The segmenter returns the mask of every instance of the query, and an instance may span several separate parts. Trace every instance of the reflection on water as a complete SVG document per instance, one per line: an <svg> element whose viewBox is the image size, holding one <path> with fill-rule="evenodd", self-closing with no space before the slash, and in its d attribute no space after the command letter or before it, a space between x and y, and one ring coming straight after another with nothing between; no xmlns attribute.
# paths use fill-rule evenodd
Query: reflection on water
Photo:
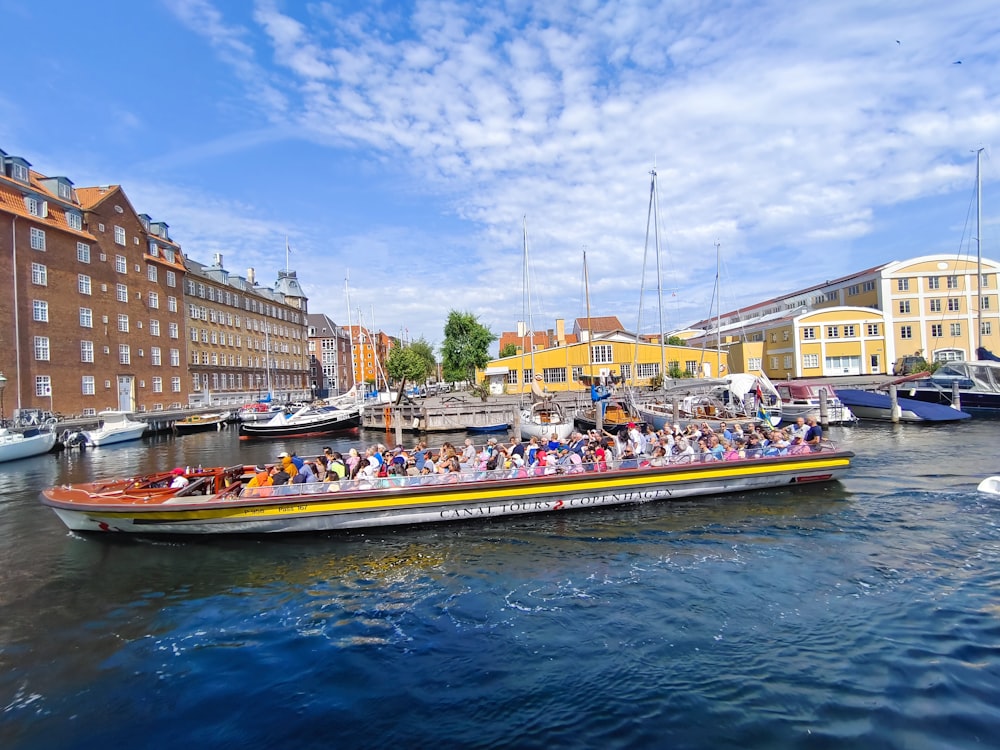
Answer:
<svg viewBox="0 0 1000 750"><path fill-rule="evenodd" d="M756 747L818 746L977 747L1000 732L1000 564L1000 505L973 490L995 460L995 422L976 420L958 427L862 426L831 430L859 455L843 483L715 498L540 516L373 531L247 539L113 540L72 535L36 499L40 486L182 465L268 461L284 450L317 455L325 444L343 451L358 439L239 443L234 430L143 442L28 460L0 473L0 743L5 748L205 745L271 747L387 746Z"/></svg>

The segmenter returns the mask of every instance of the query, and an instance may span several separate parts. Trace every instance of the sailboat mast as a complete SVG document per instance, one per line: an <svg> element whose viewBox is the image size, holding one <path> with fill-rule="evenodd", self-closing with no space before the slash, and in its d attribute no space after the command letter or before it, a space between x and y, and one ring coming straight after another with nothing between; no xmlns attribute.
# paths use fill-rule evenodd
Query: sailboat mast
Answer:
<svg viewBox="0 0 1000 750"><path fill-rule="evenodd" d="M527 345L529 307L528 292L529 277L528 250L526 223L526 217L522 216L522 299L521 362L521 390L522 394L526 393L524 373L524 352ZM529 341L533 341L533 332ZM532 345L532 362L533 360L533 342Z"/></svg>
<svg viewBox="0 0 1000 750"><path fill-rule="evenodd" d="M654 245L656 257L657 291L659 334L661 359L660 366L661 380L666 377L664 329L662 302L662 284L660 250L661 246L660 240L657 181L657 174L654 168L651 173L651 199L653 211L654 227Z"/></svg>
<svg viewBox="0 0 1000 750"><path fill-rule="evenodd" d="M721 376L720 368L721 362L721 300L720 271L721 263L720 244L717 240L716 244L717 256L716 283L717 323L717 358L716 377Z"/></svg>
<svg viewBox="0 0 1000 750"><path fill-rule="evenodd" d="M588 363L588 375L593 378L592 346L591 337L592 339L591 316L589 294L589 276L586 258L586 249L583 253L584 279L587 322L587 341Z"/></svg>
<svg viewBox="0 0 1000 750"><path fill-rule="evenodd" d="M345 295L347 303L348 325L349 340L351 355L351 387L355 387L355 393L357 393L356 387L357 383L357 374L352 323L351 322L351 305L349 289L349 273L345 280Z"/></svg>
<svg viewBox="0 0 1000 750"><path fill-rule="evenodd" d="M977 346L976 359L980 358L979 351L983 346L982 339L983 334L982 315L983 304L982 299L982 282L981 225L982 203L981 193L982 189L981 174L981 156L984 149L980 147L976 152L977 157L976 180L977 212L977 329Z"/></svg>

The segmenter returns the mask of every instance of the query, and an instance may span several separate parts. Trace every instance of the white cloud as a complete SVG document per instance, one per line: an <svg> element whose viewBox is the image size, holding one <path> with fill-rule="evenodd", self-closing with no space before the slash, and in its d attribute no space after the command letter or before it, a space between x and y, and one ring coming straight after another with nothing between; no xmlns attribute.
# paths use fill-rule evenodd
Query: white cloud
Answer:
<svg viewBox="0 0 1000 750"><path fill-rule="evenodd" d="M497 315L509 327L519 314L517 272L519 221L527 213L539 259L539 295L557 301L577 274L581 248L587 244L598 310L638 298L650 168L656 162L670 265L686 298L707 301L714 278L714 242L725 247L745 302L870 265L871 255L854 255L853 245L870 234L879 208L957 188L970 177L965 152L999 132L1000 78L993 43L1000 26L992 3L969 0L873 5L861 2L791 4L766 0L746 4L673 2L507 3L503 10L453 2L421 2L406 16L380 16L380 5L347 16L327 4L298 8L260 1L253 16L257 29L235 25L205 0L171 0L177 15L211 43L249 87L264 79L277 109L304 138L404 165L412 181L451 200L451 211L476 225L473 236L440 243L463 272L449 276L421 266L418 283L394 284L395 275L380 267L356 278L394 291L381 302L387 322L420 318L437 331L448 309L462 304ZM382 228L347 242L368 256L393 257ZM808 271L790 259L810 256Z"/></svg>

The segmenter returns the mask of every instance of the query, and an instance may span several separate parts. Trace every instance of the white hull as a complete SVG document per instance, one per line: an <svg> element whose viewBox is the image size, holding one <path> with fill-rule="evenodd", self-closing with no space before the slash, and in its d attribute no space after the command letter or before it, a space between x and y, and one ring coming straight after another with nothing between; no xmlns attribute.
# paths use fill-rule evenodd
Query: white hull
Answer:
<svg viewBox="0 0 1000 750"><path fill-rule="evenodd" d="M978 491L992 495L1000 496L1000 476L992 476L983 480L977 487Z"/></svg>
<svg viewBox="0 0 1000 750"><path fill-rule="evenodd" d="M56 440L56 434L50 431L42 432L26 437L18 433L10 433L5 431L0 436L0 462L13 461L32 457L49 452L54 447Z"/></svg>
<svg viewBox="0 0 1000 750"><path fill-rule="evenodd" d="M802 404L783 402L782 407L782 421L788 424L795 423L798 417L805 419L814 418L819 422L821 417L819 404ZM858 418L848 407L841 405L834 405L828 404L827 411L827 424L843 424L856 422Z"/></svg>
<svg viewBox="0 0 1000 750"><path fill-rule="evenodd" d="M146 426L143 422L139 427L120 427L106 430L102 429L91 431L85 431L84 434L90 444L96 447L140 439L146 430Z"/></svg>
<svg viewBox="0 0 1000 750"><path fill-rule="evenodd" d="M522 420L520 423L520 428L522 436L528 438L535 437L541 440L548 441L554 432L560 442L567 440L574 431L574 422L565 420L544 422L536 421L522 415Z"/></svg>

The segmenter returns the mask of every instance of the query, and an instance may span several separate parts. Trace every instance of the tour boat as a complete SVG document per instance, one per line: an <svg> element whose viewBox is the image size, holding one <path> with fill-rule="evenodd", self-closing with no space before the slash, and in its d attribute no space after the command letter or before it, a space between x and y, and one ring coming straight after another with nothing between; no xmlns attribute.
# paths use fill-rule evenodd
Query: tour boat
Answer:
<svg viewBox="0 0 1000 750"><path fill-rule="evenodd" d="M42 491L42 502L51 508L69 529L82 532L118 532L136 534L223 534L325 531L492 518L515 515L554 512L783 487L838 479L847 471L854 454L825 445L819 450L800 454L721 461L692 462L595 471L578 466L569 471L539 476L512 476L512 470L393 477L248 488L254 468L242 465L185 471L188 484L181 489L171 487L174 471L107 481L53 487Z"/></svg>
<svg viewBox="0 0 1000 750"><path fill-rule="evenodd" d="M83 433L90 445L99 446L140 439L147 428L146 422L134 421L130 419L127 412L115 410L104 410L97 415L102 419L99 427L92 430L88 430Z"/></svg>

